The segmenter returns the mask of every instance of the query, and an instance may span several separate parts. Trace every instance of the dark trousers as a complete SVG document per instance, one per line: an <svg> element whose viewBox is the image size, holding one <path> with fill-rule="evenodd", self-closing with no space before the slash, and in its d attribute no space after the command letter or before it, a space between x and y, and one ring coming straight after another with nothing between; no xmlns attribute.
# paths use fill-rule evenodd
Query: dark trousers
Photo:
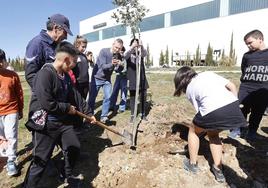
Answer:
<svg viewBox="0 0 268 188"><path fill-rule="evenodd" d="M76 88L83 98L84 99L86 100L89 90L89 83L87 82L85 83L76 83Z"/></svg>
<svg viewBox="0 0 268 188"><path fill-rule="evenodd" d="M141 112L142 116L145 116L145 108L146 96L147 90L145 89L143 90L139 90L140 98ZM134 115L135 101L136 90L131 90L129 91L130 93L130 105L131 115Z"/></svg>
<svg viewBox="0 0 268 188"><path fill-rule="evenodd" d="M33 155L33 159L28 169L24 182L24 188L33 188L37 187L38 183L39 182L47 164L51 157L53 151L56 144L60 142L64 157L64 166L65 178L71 175L76 161L79 156L80 148L80 144L78 139L75 133L74 134L73 126L64 125L61 123L50 122L50 120L47 124L47 129L43 131L38 132L34 132L33 143L34 147L32 155Z"/></svg>
<svg viewBox="0 0 268 188"><path fill-rule="evenodd" d="M243 107L241 108L243 115L244 115L246 119L249 113L250 113L248 123L249 121L249 131L252 132L256 133L263 116L263 115L268 104L268 90L264 89L253 90L252 92L252 89L245 88L240 86L238 97L241 105L243 103Z"/></svg>

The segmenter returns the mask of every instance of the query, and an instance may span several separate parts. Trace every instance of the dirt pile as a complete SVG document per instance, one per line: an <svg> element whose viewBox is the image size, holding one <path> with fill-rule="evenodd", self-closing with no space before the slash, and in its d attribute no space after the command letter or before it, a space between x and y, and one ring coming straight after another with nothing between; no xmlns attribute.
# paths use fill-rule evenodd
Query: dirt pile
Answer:
<svg viewBox="0 0 268 188"><path fill-rule="evenodd" d="M187 128L183 125L187 125L191 122L191 118L176 104L170 105L155 105L151 110L147 120L140 123L136 150L132 150L126 145L107 148L99 154L99 173L92 182L93 187L126 187L130 188L139 187L150 187L161 188L168 187L172 188L185 187L254 187L266 187L268 182L267 173L267 157L264 152L264 148L259 153L255 150L256 146L251 145L242 139L238 141L234 140L226 139L226 132L222 133L224 143L224 157L225 171L227 182L223 184L217 183L214 179L209 166L212 162L208 144L207 138L202 138L199 155L199 166L201 170L197 175L193 175L186 172L183 168L182 162L186 155L185 150L187 147L186 137L187 139ZM267 142L267 135L261 143Z"/></svg>

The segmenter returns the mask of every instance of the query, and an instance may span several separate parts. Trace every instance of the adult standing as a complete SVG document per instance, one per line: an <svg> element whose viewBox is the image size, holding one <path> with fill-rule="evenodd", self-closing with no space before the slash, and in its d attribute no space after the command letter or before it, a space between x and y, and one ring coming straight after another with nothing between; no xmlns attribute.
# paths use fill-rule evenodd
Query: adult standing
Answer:
<svg viewBox="0 0 268 188"><path fill-rule="evenodd" d="M33 91L33 84L35 77L38 72L46 63L50 63L54 62L55 58L55 51L57 44L66 39L67 39L67 34L73 35L70 29L70 24L68 18L61 14L56 14L49 16L46 25L46 30L42 29L40 33L32 39L31 39L26 48L26 57L25 78ZM35 134L33 129L32 130L33 138ZM32 139L33 143L36 140Z"/></svg>
<svg viewBox="0 0 268 188"><path fill-rule="evenodd" d="M93 69L93 75L91 86L91 94L89 100L89 105L92 110L94 109L95 103L96 98L99 90L102 86L104 95L102 105L101 122L105 123L109 120L108 115L110 104L110 99L112 87L111 80L111 76L114 69L116 65L120 63L120 60L116 58L112 58L114 54L119 54L123 46L123 41L120 39L116 39L113 43L111 48L102 48L100 52L95 65Z"/></svg>
<svg viewBox="0 0 268 188"><path fill-rule="evenodd" d="M242 59L241 68L242 74L240 79L241 83L240 85L238 97L242 107L241 109L245 117L249 114L248 125L248 131L246 137L246 139L253 141L256 139L257 131L268 103L268 81L267 77L268 71L268 50L265 45L264 41L264 37L262 32L258 30L254 30L247 33L244 37L244 41L247 46L249 51L245 53ZM240 129L236 129L230 133L230 137L235 137L240 135Z"/></svg>
<svg viewBox="0 0 268 188"><path fill-rule="evenodd" d="M136 48L142 48L140 49L141 55L141 62L139 62L141 67L140 68L140 84L139 90L141 106L141 118L146 121L145 106L147 89L150 87L146 78L144 62L144 58L147 54L147 52L144 48L141 40L135 38L131 40L130 44L130 48L125 54L125 58L127 62L127 77L129 81L130 102L131 115L130 122L133 123L134 117L135 100L136 90L136 79L137 81L136 74L136 62L137 64L139 60L139 54L136 54Z"/></svg>
<svg viewBox="0 0 268 188"><path fill-rule="evenodd" d="M25 69L25 77L27 81L31 88L32 88L33 80L36 74L42 67L45 63L52 63L55 59L55 49L58 43L59 43L65 39L67 39L67 32L69 35L73 35L70 29L70 24L68 18L67 18L63 15L59 14L55 14L51 16L47 19L46 25L46 29L48 30L43 30L29 42L26 48L26 61L27 63Z"/></svg>

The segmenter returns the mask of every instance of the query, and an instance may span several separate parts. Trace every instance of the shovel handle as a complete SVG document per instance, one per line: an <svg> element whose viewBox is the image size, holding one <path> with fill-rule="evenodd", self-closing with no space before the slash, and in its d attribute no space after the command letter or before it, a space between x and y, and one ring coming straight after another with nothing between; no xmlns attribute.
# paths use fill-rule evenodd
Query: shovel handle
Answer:
<svg viewBox="0 0 268 188"><path fill-rule="evenodd" d="M124 137L122 134L106 125L103 123L99 121L96 121L95 124L114 133L120 136ZM84 118L88 120L91 120L90 116L84 114L78 111L76 111L76 114L79 116Z"/></svg>

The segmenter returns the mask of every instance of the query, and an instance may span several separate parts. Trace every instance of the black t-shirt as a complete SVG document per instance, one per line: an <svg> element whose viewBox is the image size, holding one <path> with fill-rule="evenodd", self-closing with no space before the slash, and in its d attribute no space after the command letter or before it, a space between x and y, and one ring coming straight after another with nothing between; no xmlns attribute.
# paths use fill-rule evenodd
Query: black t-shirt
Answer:
<svg viewBox="0 0 268 188"><path fill-rule="evenodd" d="M240 80L242 85L253 87L257 89L258 88L268 88L268 49L264 49L266 50L262 50L250 52L245 53L242 59L241 70L242 70L242 74Z"/></svg>

